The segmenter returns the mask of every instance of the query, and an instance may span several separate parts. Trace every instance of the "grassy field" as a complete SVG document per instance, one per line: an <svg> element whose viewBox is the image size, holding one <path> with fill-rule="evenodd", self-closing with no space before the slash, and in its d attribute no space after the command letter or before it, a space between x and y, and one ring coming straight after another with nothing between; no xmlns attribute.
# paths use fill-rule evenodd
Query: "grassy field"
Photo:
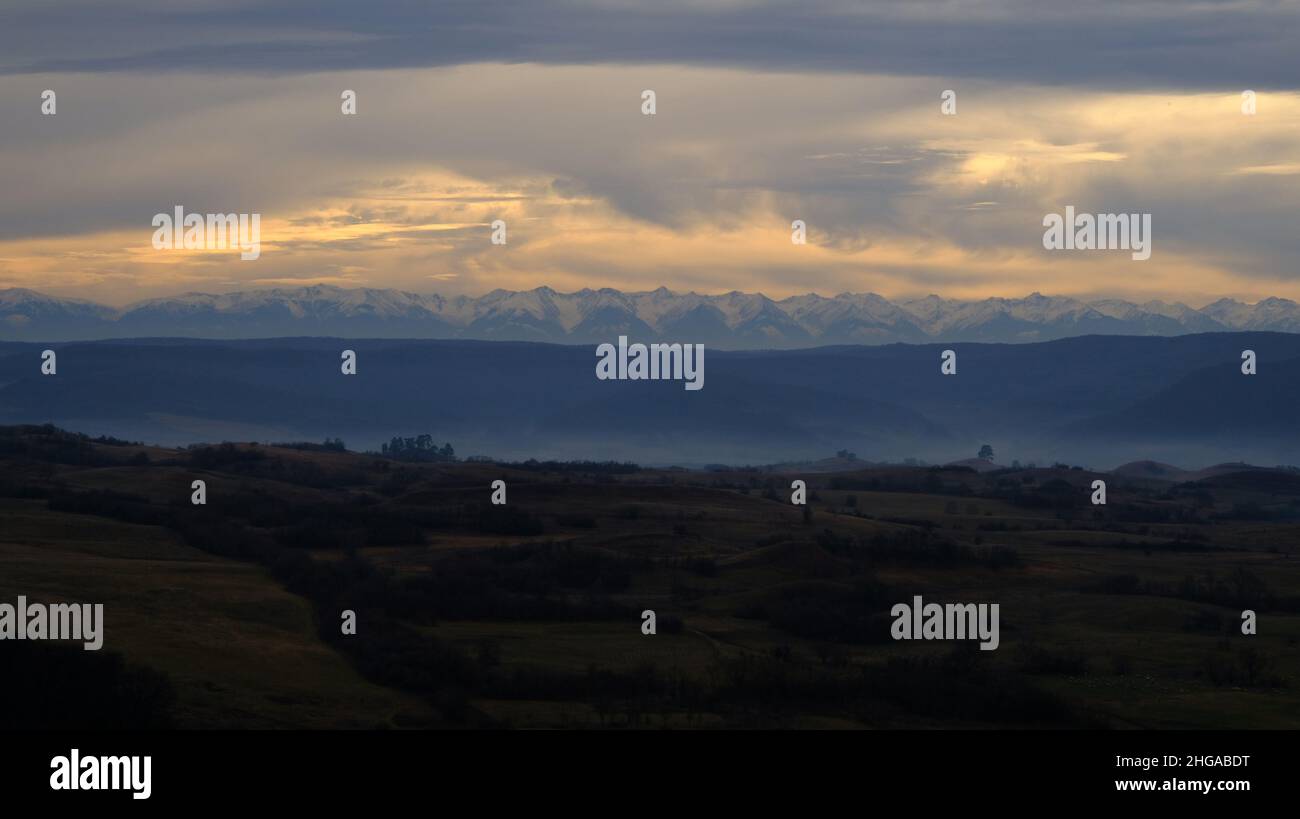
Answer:
<svg viewBox="0 0 1300 819"><path fill-rule="evenodd" d="M218 558L187 546L161 527L128 524L95 516L50 512L43 501L0 499L0 599L12 603L18 594L26 595L31 602L91 601L105 604L105 648L168 674L178 694L174 717L179 726L269 728L377 727L428 724L431 708L418 697L370 683L316 636L310 603L278 586L260 566Z"/></svg>
<svg viewBox="0 0 1300 819"><path fill-rule="evenodd" d="M1224 469L1183 484L1094 474L1075 469L861 468L832 473L617 469L594 466L407 463L353 453L247 445L173 450L90 442L47 429L4 430L0 492L0 598L103 602L107 611L107 649L166 674L177 692L171 716L178 727L855 727L1300 728L1300 477L1283 470ZM965 643L890 640L888 609L919 594L928 602L999 603L1001 647L984 653ZM358 613L358 634L344 637L336 626L344 608ZM808 510L790 504L790 482L808 481ZM508 484L508 504L492 507L490 483L500 478ZM194 479L207 481L207 506L188 503ZM1092 506L1090 483L1108 481L1108 504ZM1258 634L1241 634L1242 610L1257 612ZM656 612L658 633L641 634L643 610Z"/></svg>

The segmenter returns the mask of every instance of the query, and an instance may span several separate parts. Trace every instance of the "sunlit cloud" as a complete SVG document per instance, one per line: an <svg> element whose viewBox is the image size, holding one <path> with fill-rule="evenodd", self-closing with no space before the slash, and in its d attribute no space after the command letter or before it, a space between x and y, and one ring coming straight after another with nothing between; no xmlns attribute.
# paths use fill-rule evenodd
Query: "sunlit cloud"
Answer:
<svg viewBox="0 0 1300 819"><path fill-rule="evenodd" d="M1300 162L1280 163L1243 167L1236 169L1234 173L1242 175L1254 175L1287 176L1300 174Z"/></svg>
<svg viewBox="0 0 1300 819"><path fill-rule="evenodd" d="M1239 96L1208 90L1117 92L971 82L961 84L958 116L941 115L939 93L953 82L934 78L791 73L667 65L571 66L478 64L438 68L230 80L214 87L206 74L161 78L137 75L38 77L36 85L59 85L69 101L56 118L20 118L0 151L0 179L9 193L0 199L0 284L119 304L178 292L321 283L468 294L537 287L762 291L773 296L871 290L885 295L1016 296L1031 292L1204 302L1219 298L1300 297L1300 238L1291 223L1300 195L1293 178L1300 168L1300 96L1261 91L1257 116L1242 115ZM1117 253L1052 254L1041 249L1042 217L1069 204L1090 212L1152 213L1155 252L1143 263ZM154 250L150 218L179 204L194 212L260 212L262 253L257 261L241 261L237 252ZM31 81L0 79L0 103L17 108L30 94ZM341 88L358 89L360 115L341 117L337 102ZM642 117L638 97L647 86L659 92L660 113ZM498 218L509 224L508 244L490 244L490 224ZM790 222L805 220L810 243L791 245Z"/></svg>

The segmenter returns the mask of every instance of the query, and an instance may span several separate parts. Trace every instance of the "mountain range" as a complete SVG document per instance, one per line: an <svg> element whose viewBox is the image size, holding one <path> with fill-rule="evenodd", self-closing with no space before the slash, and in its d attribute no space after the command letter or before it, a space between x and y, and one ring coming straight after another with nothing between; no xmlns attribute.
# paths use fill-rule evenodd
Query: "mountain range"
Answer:
<svg viewBox="0 0 1300 819"><path fill-rule="evenodd" d="M651 464L755 464L814 459L846 449L870 461L897 462L912 456L934 463L973 458L985 443L995 448L997 463L1064 461L1100 469L1142 460L1188 468L1239 460L1262 465L1300 464L1300 439L1294 427L1300 399L1300 333L1232 332L1159 337L1093 335L1029 344L954 343L959 364L955 375L941 374L943 343L836 346L791 350L708 351L703 390L686 391L681 381L600 380L592 346L462 340L286 338L255 340L145 339L50 343L57 356L57 375L42 375L44 343L0 342L0 424L52 423L71 430L174 445L219 440L292 441L342 437L354 449L376 448L393 435L431 434L464 455L634 461ZM356 375L341 373L341 350L356 351ZM1257 353L1258 373L1242 374L1242 350Z"/></svg>
<svg viewBox="0 0 1300 819"><path fill-rule="evenodd" d="M350 289L318 285L218 294L191 293L139 302L117 308L80 300L56 298L27 289L0 289L0 339L19 341L64 341L165 336L219 339L316 336L496 340L585 344L609 341L621 334L642 341L661 340L701 343L720 349L782 349L833 345L944 342L1037 342L1084 335L1170 336L1208 332L1243 331L1300 332L1300 303L1273 297L1249 304L1225 298L1198 309L1179 303L1088 300L1040 295L967 301L930 296L894 302L875 294L803 295L774 300L758 293L682 294L664 288L640 293L607 288L561 293L545 286L526 291L495 290L481 297L426 295L390 289Z"/></svg>

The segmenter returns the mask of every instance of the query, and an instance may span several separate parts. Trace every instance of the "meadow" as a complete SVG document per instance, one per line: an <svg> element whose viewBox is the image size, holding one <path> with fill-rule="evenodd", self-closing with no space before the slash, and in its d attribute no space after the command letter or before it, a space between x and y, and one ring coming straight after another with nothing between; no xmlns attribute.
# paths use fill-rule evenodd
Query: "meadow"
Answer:
<svg viewBox="0 0 1300 819"><path fill-rule="evenodd" d="M1130 469L1102 474L1071 467L998 469L848 464L712 470L648 469L616 464L413 462L313 445L227 444L170 449L88 438L46 426L0 429L0 597L106 604L105 650L162 692L142 699L126 684L127 723L177 727L414 728L774 727L779 728L1300 728L1300 560L1300 474L1233 464L1167 480ZM916 595L929 601L1000 604L999 649L980 652L974 642L891 640L889 608ZM28 676L51 676L101 661L50 648ZM1090 504L1091 482L1108 481L1107 505ZM492 481L507 482L507 505L489 503ZM807 483L807 506L790 503L793 480ZM357 634L340 633L341 612L356 612ZM190 503L194 480L206 482L207 504ZM1257 634L1242 634L1242 611L1258 616ZM656 612L656 634L641 633L645 610ZM13 643L0 643L0 667L15 657ZM21 714L0 712L0 724L21 722Z"/></svg>

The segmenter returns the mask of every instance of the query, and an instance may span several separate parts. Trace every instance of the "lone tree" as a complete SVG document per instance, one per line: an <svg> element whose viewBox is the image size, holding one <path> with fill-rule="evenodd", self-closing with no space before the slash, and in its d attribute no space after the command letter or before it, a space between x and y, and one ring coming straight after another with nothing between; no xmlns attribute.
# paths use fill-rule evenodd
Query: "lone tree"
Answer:
<svg viewBox="0 0 1300 819"><path fill-rule="evenodd" d="M978 458L990 462L994 460L994 451L990 444L984 444L979 451Z"/></svg>

